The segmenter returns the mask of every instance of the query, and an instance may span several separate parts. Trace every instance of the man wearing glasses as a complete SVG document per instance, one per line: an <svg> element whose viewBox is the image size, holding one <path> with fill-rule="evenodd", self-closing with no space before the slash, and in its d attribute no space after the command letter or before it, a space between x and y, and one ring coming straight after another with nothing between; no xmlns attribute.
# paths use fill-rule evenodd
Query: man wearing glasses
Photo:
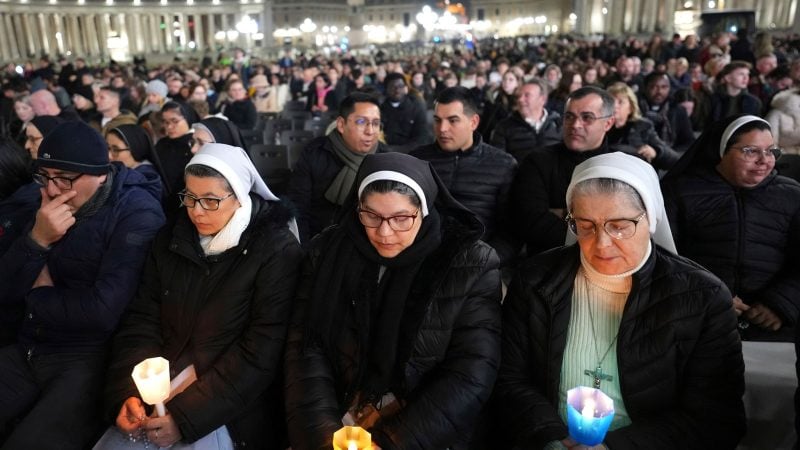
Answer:
<svg viewBox="0 0 800 450"><path fill-rule="evenodd" d="M386 145L379 141L382 128L380 105L376 98L366 93L355 92L344 98L340 105L335 129L326 136L316 138L307 144L293 170L287 195L298 209L298 224L301 240L304 244L330 224L349 192L361 162L367 154L389 151Z"/></svg>
<svg viewBox="0 0 800 450"><path fill-rule="evenodd" d="M511 235L508 206L509 192L517 166L515 159L509 153L485 143L477 129L480 119L474 99L469 90L463 87L452 87L444 90L438 95L435 102L433 131L436 139L434 143L417 148L409 154L418 158L430 162L455 199L477 215L484 226L483 240L495 248L502 263L507 263L518 253L519 247Z"/></svg>
<svg viewBox="0 0 800 450"><path fill-rule="evenodd" d="M521 164L512 188L512 202L516 235L527 243L527 254L532 255L564 244L567 230L564 220L566 207L565 196L575 166L591 157L618 150L609 147L606 141L606 132L614 125L614 98L604 90L588 85L575 91L567 99L563 121L563 142L534 150Z"/></svg>
<svg viewBox="0 0 800 450"><path fill-rule="evenodd" d="M0 349L0 427L7 435L3 448L42 448L43 443L71 448L84 448L97 433L100 387L104 384L105 358L109 341L121 315L137 289L140 271L151 241L164 222L156 183L119 163L109 164L107 147L99 133L82 122L66 122L57 126L41 141L33 179L41 186L41 204L29 232L16 240L0 261L0 302L3 314L19 314L17 343Z"/></svg>

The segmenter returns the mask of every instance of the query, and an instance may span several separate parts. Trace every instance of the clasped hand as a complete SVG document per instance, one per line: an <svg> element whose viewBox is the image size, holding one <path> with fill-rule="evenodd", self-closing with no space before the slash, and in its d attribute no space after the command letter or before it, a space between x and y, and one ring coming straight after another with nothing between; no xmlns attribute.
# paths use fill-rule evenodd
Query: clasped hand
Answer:
<svg viewBox="0 0 800 450"><path fill-rule="evenodd" d="M116 420L116 425L123 433L132 434L142 431L146 434L148 440L161 448L167 448L179 442L182 438L180 431L172 416L168 413L163 417L158 417L154 412L152 416L147 417L145 411L144 406L138 397L129 397L124 403Z"/></svg>

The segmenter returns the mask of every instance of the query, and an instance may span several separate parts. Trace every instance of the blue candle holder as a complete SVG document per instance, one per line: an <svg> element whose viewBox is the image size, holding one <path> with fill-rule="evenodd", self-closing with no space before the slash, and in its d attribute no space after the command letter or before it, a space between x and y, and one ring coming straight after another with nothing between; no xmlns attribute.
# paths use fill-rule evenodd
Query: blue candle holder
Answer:
<svg viewBox="0 0 800 450"><path fill-rule="evenodd" d="M577 443L589 446L593 446L602 443L614 416L613 400L600 390L588 387L580 386L569 390L567 394L567 411L568 427L570 435Z"/></svg>

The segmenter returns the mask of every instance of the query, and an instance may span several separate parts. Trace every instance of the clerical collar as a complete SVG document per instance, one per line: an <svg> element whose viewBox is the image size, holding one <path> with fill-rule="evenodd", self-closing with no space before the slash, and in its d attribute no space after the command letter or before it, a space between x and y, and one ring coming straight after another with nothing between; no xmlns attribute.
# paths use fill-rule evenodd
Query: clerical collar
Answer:
<svg viewBox="0 0 800 450"><path fill-rule="evenodd" d="M399 107L402 102L390 102L391 106L395 108Z"/></svg>

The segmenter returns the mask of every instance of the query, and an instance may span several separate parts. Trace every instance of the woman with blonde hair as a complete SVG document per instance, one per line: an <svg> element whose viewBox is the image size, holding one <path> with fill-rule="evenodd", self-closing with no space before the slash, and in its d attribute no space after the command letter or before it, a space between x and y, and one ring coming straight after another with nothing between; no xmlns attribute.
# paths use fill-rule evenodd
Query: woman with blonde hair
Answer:
<svg viewBox="0 0 800 450"><path fill-rule="evenodd" d="M614 126L607 135L609 145L613 144L633 147L626 153L632 153L637 155L659 169L667 170L678 160L679 156L672 148L659 138L652 122L641 115L636 95L628 85L622 82L618 82L609 86L607 90L615 99Z"/></svg>

